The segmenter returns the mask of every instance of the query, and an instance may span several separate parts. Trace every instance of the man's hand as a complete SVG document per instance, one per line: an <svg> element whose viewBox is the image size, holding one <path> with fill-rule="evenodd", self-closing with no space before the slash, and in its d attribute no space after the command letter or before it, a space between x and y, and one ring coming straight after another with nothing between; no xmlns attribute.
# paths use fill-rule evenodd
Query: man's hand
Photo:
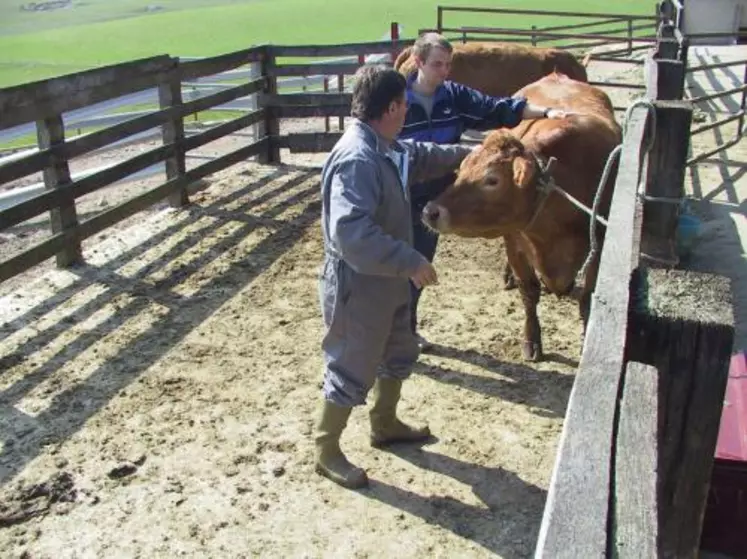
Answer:
<svg viewBox="0 0 747 559"><path fill-rule="evenodd" d="M437 284L438 280L437 274L435 269L428 261L423 261L418 267L414 274L409 278L419 290L426 286Z"/></svg>
<svg viewBox="0 0 747 559"><path fill-rule="evenodd" d="M546 113L546 118L553 119L563 119L573 115L579 114L571 111L567 111L560 109L549 108Z"/></svg>

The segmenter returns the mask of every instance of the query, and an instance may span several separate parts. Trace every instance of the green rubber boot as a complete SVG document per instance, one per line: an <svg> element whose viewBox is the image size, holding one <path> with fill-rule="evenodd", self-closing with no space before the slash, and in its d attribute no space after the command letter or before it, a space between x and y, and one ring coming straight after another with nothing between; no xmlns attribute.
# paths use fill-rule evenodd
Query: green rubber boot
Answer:
<svg viewBox="0 0 747 559"><path fill-rule="evenodd" d="M371 431L371 446L378 448L400 442L416 442L428 439L431 434L428 426L417 428L412 427L399 420L396 415L396 409L401 393L402 381L387 377L378 377L374 386L374 405L370 411Z"/></svg>
<svg viewBox="0 0 747 559"><path fill-rule="evenodd" d="M320 412L315 435L316 454L315 467L316 472L328 478L339 485L351 489L357 489L368 485L368 479L365 471L352 465L341 451L339 444L341 435L347 424L352 408L339 406L324 399Z"/></svg>

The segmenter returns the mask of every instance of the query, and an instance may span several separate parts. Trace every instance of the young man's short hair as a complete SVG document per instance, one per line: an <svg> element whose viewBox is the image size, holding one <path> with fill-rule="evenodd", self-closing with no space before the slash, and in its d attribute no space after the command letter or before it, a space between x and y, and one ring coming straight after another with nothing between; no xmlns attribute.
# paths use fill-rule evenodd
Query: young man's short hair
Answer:
<svg viewBox="0 0 747 559"><path fill-rule="evenodd" d="M351 115L365 122L381 118L388 109L391 103L402 98L405 94L406 80L399 72L385 65L364 65L355 73L355 83L352 94Z"/></svg>
<svg viewBox="0 0 747 559"><path fill-rule="evenodd" d="M417 58L423 62L425 62L433 49L440 48L451 54L453 52L453 48L450 42L440 34L433 32L428 32L418 37L413 46L412 52Z"/></svg>

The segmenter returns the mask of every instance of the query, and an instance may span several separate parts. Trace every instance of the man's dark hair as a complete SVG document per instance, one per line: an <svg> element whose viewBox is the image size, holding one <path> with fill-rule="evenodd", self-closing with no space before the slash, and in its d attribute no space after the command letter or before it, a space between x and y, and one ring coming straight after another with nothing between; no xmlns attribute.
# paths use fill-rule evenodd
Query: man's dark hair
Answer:
<svg viewBox="0 0 747 559"><path fill-rule="evenodd" d="M394 101L402 98L406 88L406 80L399 72L385 65L364 65L355 73L355 83L352 94L351 115L365 122L378 119L384 115L390 104Z"/></svg>

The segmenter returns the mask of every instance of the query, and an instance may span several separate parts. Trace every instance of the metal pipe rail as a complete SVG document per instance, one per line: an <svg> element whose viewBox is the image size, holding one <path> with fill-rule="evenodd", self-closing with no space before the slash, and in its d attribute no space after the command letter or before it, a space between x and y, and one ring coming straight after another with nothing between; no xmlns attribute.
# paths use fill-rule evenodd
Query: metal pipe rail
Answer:
<svg viewBox="0 0 747 559"><path fill-rule="evenodd" d="M505 28L471 27L464 27L460 28L442 28L442 32L461 32L465 31L478 34L500 34L520 36L551 37L558 39L589 39L598 40L602 39L607 41L614 42L630 41L637 42L644 42L650 45L657 43L657 38L649 36L643 37L628 37L622 38L618 36L608 36L593 34L578 34L548 33L537 30L520 30Z"/></svg>
<svg viewBox="0 0 747 559"><path fill-rule="evenodd" d="M616 13L601 13L539 10L496 8L453 6L438 6L437 11L439 15L446 12L488 13L522 15L539 15L548 16L571 17L612 18L619 18L629 20L641 20L657 22L658 18L654 16L635 15Z"/></svg>
<svg viewBox="0 0 747 559"><path fill-rule="evenodd" d="M706 125L701 126L691 131L690 134L691 137L729 123L742 118L745 114L745 110L741 110L728 117Z"/></svg>

